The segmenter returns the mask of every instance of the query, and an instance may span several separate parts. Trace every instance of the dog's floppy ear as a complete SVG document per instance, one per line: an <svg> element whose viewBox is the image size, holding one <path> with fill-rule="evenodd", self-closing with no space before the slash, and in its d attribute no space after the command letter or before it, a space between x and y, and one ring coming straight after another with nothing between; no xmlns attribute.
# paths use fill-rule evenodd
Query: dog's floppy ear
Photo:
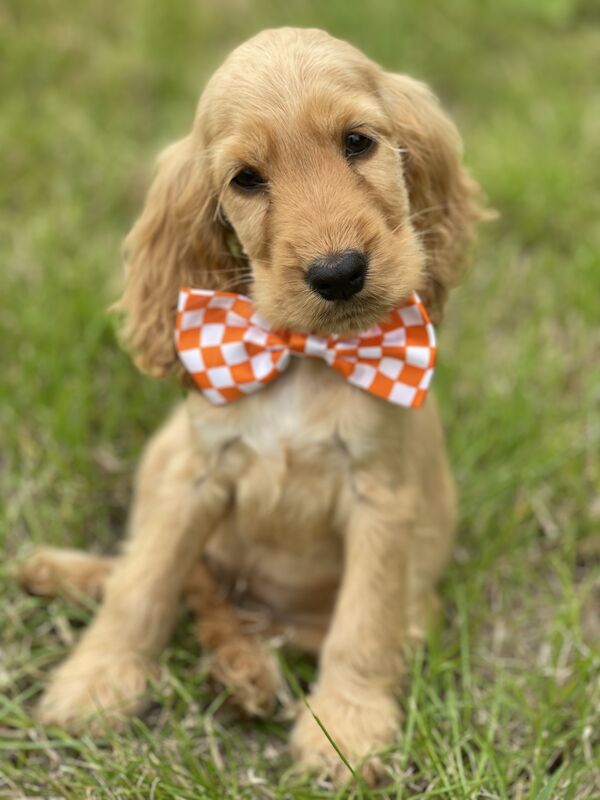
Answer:
<svg viewBox="0 0 600 800"><path fill-rule="evenodd" d="M194 158L191 136L166 147L159 157L156 175L148 192L143 210L124 242L125 272L125 289L115 308L124 312L123 336L139 369L157 377L163 377L173 372L177 360L174 344L174 329L178 292L182 286L189 285L205 288L217 288L223 277L231 277L236 261L227 254L224 228L218 219L216 198L210 190L203 159Z"/></svg>
<svg viewBox="0 0 600 800"><path fill-rule="evenodd" d="M475 223L486 216L479 202L480 190L476 182L470 177L462 163L462 141L455 126L442 110L437 99L425 85L406 76L387 73L383 77L381 95L394 129L395 142L402 151L413 225L421 233L427 256L426 282L420 293L434 322L441 319L448 291L459 282L465 267L468 247L473 236Z"/></svg>

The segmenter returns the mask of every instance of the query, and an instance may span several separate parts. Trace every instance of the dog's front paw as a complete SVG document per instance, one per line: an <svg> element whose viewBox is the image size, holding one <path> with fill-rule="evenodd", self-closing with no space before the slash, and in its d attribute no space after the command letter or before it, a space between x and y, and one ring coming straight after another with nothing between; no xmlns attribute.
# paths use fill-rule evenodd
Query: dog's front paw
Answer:
<svg viewBox="0 0 600 800"><path fill-rule="evenodd" d="M127 652L117 654L82 651L73 655L55 671L36 709L36 717L42 724L54 724L65 728L78 729L84 723L89 730L101 730L106 723L113 728L122 725L126 717L139 711L143 704L143 696L149 679L157 674L157 666L135 653Z"/></svg>
<svg viewBox="0 0 600 800"><path fill-rule="evenodd" d="M398 733L399 710L393 698L383 694L343 695L337 692L326 692L321 689L307 699L311 710L303 708L292 731L291 744L292 753L300 768L326 775L332 779L336 785L343 785L350 777L350 772L315 719L317 717L341 753L354 770L358 771L366 782L371 785L377 784L383 776L383 767L376 754L392 742Z"/></svg>

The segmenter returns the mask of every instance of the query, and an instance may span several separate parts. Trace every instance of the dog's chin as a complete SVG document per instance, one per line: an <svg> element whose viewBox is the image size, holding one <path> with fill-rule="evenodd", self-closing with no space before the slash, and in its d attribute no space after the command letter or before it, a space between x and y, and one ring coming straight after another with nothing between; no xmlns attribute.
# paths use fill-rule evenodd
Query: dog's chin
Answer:
<svg viewBox="0 0 600 800"><path fill-rule="evenodd" d="M314 334L321 336L335 335L345 337L352 337L364 332L386 319L392 310L405 302L411 293L404 297L376 297L372 295L360 295L348 300L328 301L309 297L287 308L282 303L276 308L261 308L261 303L257 304L260 311L274 328Z"/></svg>
<svg viewBox="0 0 600 800"><path fill-rule="evenodd" d="M331 335L350 336L357 335L369 329L386 318L397 303L356 298L355 300L329 302L319 307L315 312L309 329L316 334L323 336Z"/></svg>

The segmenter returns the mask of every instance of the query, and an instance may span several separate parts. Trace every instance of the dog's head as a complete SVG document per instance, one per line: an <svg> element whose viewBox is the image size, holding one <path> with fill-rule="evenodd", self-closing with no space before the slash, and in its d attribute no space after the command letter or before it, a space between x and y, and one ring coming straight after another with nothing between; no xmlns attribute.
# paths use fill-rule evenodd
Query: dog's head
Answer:
<svg viewBox="0 0 600 800"><path fill-rule="evenodd" d="M142 214L126 239L127 283L120 305L126 313L126 333L139 367L159 377L170 373L176 363L173 332L179 287L232 289L251 295L265 318L275 327L326 334L333 332L344 334L366 330L418 289L434 321L439 321L448 290L457 283L464 268L465 249L480 211L477 202L478 189L461 164L461 137L426 86L405 76L386 73L353 47L317 30L281 29L263 32L234 51L209 82L201 98L191 133L163 153Z"/></svg>

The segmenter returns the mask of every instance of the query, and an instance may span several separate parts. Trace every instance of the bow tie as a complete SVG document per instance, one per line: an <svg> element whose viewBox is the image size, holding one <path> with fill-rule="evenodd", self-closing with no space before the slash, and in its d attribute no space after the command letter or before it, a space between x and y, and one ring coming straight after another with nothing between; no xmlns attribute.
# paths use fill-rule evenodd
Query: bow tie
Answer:
<svg viewBox="0 0 600 800"><path fill-rule="evenodd" d="M322 359L352 384L392 403L417 409L423 403L432 377L436 356L435 332L418 294L413 293L411 300L391 313L388 319L355 338L345 339L333 335L326 337L272 329L256 310L250 298L236 293L182 288L179 295L175 337L179 358L204 396L214 404L224 404L255 392L279 376L288 366L291 355Z"/></svg>

